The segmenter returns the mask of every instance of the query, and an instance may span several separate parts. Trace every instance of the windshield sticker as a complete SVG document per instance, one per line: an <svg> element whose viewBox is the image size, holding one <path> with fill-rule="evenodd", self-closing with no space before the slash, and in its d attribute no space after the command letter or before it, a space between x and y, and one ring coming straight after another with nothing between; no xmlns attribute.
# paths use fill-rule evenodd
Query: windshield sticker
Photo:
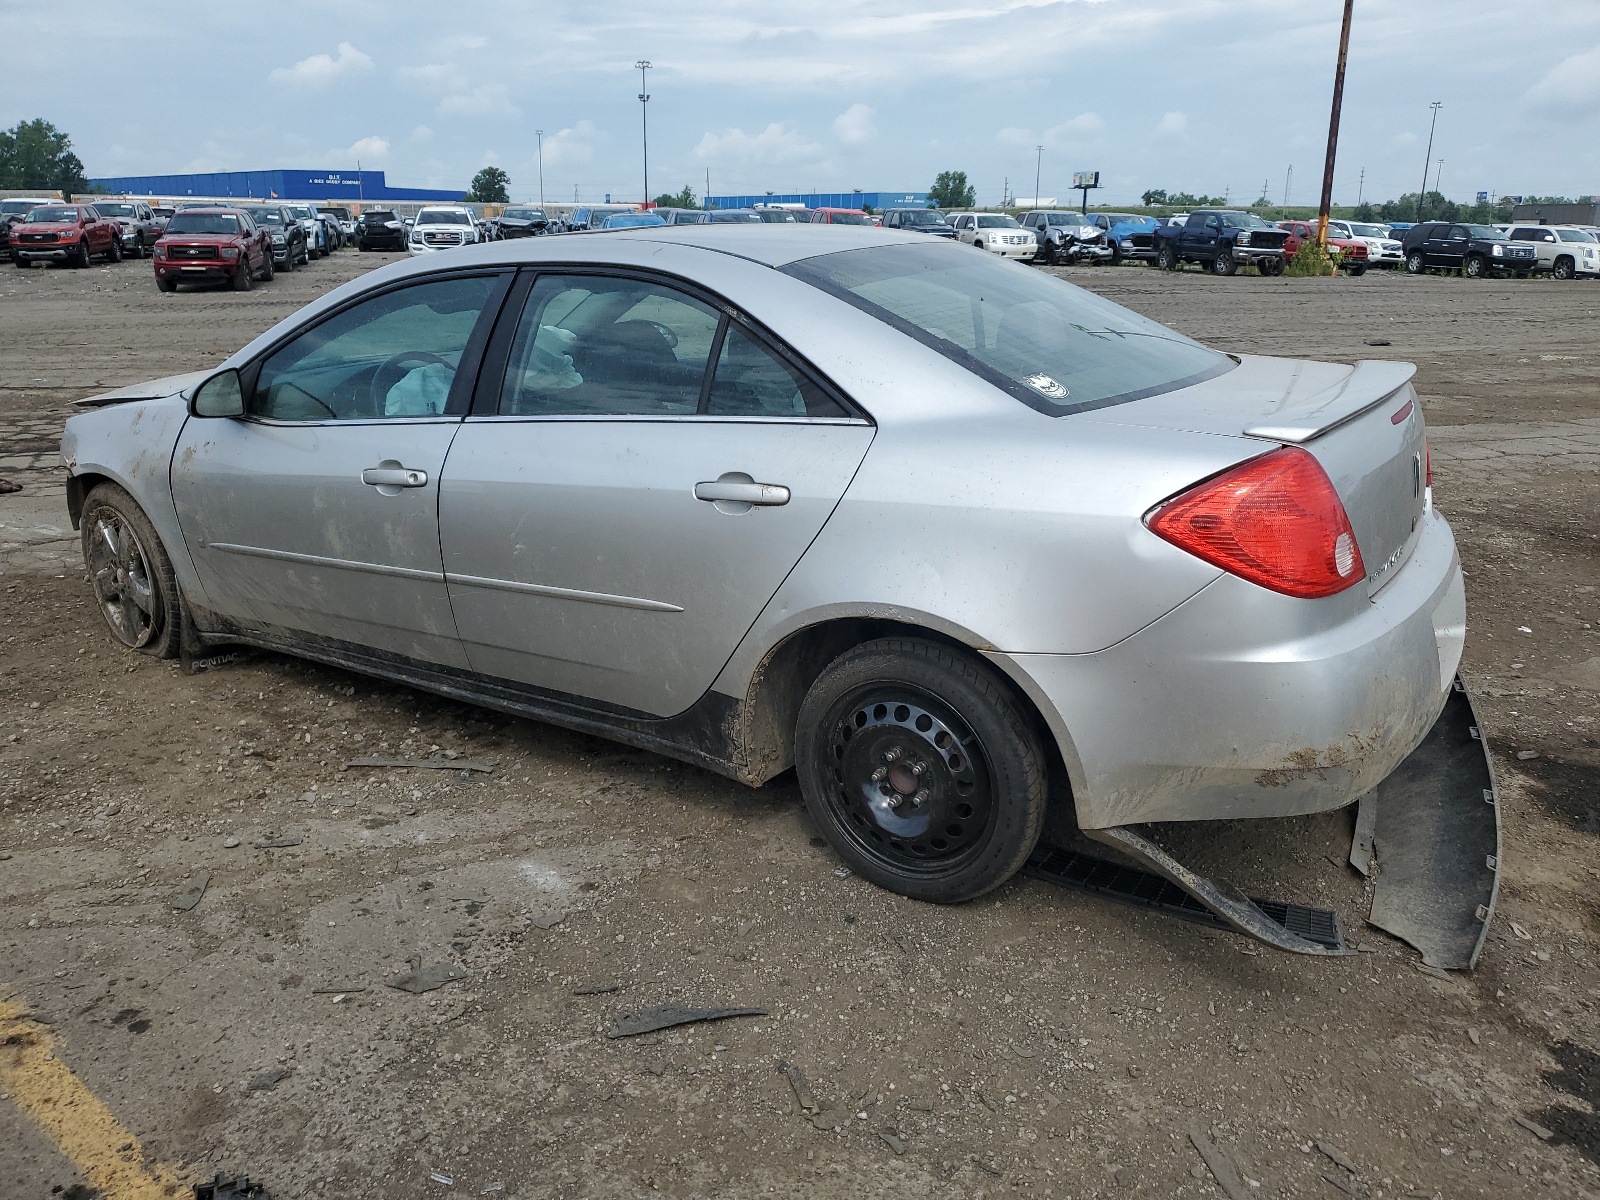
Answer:
<svg viewBox="0 0 1600 1200"><path fill-rule="evenodd" d="M1022 382L1049 399L1058 400L1068 397L1069 390L1048 374L1040 373L1035 373L1024 378Z"/></svg>

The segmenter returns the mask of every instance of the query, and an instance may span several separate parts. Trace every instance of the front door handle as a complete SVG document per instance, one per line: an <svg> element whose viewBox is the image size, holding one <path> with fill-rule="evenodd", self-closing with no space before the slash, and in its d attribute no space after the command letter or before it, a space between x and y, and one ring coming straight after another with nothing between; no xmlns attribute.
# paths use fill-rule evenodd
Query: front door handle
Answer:
<svg viewBox="0 0 1600 1200"><path fill-rule="evenodd" d="M427 472L395 465L384 465L379 467L364 469L361 474L361 481L368 486L398 488L416 488L426 486L428 479Z"/></svg>
<svg viewBox="0 0 1600 1200"><path fill-rule="evenodd" d="M781 485L753 482L748 475L737 474L732 476L726 475L715 481L697 483L694 488L695 498L702 501L757 506L782 506L790 501L790 489Z"/></svg>

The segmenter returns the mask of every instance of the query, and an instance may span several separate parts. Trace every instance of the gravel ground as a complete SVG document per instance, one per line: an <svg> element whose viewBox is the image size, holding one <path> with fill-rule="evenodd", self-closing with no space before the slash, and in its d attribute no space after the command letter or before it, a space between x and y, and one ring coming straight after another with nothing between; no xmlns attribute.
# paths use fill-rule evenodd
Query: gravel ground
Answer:
<svg viewBox="0 0 1600 1200"><path fill-rule="evenodd" d="M154 1158L192 1181L235 1169L267 1181L275 1196L792 1197L1221 1197L1194 1135L1257 1197L1600 1197L1599 903L1600 636L1598 285L1388 276L1323 281L1165 274L1137 267L1059 273L1225 350L1415 361L1432 435L1436 503L1454 522L1467 571L1471 630L1464 667L1495 755L1506 825L1500 913L1475 973L1435 978L1407 947L1362 924L1370 892L1345 865L1350 813L1240 827L1228 875L1248 890L1335 908L1364 953L1338 961L1289 957L1236 937L1020 880L959 909L923 907L845 876L807 823L791 776L754 792L668 760L267 653L198 676L115 650L89 600L54 451L71 400L98 389L211 364L315 295L391 256L345 253L250 292L156 293L148 264L0 272L0 473L25 487L0 499L0 989L50 1030L58 1053ZM41 1199L83 1181L18 1109L0 1099L0 1195ZM605 1037L619 1016L665 1003L764 1008L756 1015L619 1040ZM493 761L491 772L341 769L361 753ZM384 986L416 963L454 964L464 977L419 995ZM172 904L203 873L210 885L191 912ZM780 1063L804 1073L806 1108Z"/></svg>

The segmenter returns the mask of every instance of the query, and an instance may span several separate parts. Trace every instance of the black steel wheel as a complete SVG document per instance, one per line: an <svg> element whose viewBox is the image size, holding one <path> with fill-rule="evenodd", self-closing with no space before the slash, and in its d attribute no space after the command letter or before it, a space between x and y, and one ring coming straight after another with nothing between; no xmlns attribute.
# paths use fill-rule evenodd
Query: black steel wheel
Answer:
<svg viewBox="0 0 1600 1200"><path fill-rule="evenodd" d="M89 491L80 519L82 552L99 608L113 637L124 647L162 658L176 657L179 646L179 595L171 563L153 527L130 495L116 484L102 483Z"/></svg>
<svg viewBox="0 0 1600 1200"><path fill-rule="evenodd" d="M991 670L944 645L912 638L887 638L859 645L830 664L811 687L799 713L795 743L797 772L811 818L847 865L877 885L915 899L943 903L964 901L999 886L1020 868L1041 835L1047 798L1045 759L1032 725Z"/></svg>

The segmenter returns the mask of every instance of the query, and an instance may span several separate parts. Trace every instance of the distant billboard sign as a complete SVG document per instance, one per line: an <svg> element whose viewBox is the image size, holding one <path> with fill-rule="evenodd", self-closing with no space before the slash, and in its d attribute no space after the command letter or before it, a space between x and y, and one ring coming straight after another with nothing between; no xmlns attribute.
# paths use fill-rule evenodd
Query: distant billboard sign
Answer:
<svg viewBox="0 0 1600 1200"><path fill-rule="evenodd" d="M1487 204L1489 197L1489 192L1481 190L1476 193L1476 204Z"/></svg>
<svg viewBox="0 0 1600 1200"><path fill-rule="evenodd" d="M1098 171L1082 171L1072 173L1072 185L1073 190L1095 189L1100 187Z"/></svg>

